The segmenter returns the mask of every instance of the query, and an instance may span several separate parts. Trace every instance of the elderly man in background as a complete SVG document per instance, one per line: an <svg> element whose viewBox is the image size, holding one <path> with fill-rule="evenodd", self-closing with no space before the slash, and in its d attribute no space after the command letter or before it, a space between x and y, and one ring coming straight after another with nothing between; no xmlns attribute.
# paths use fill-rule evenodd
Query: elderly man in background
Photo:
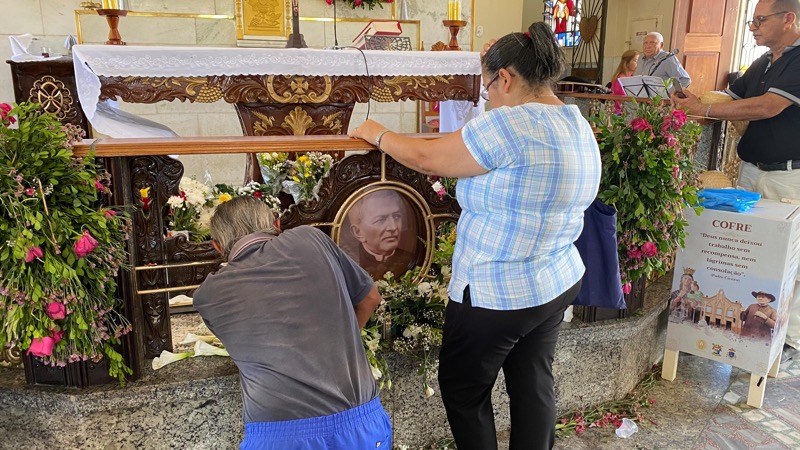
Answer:
<svg viewBox="0 0 800 450"><path fill-rule="evenodd" d="M738 154L742 161L738 183L739 188L761 193L764 198L777 200L786 199L800 200L800 105L800 24L800 0L760 0L755 7L754 16L748 23L758 46L767 46L770 50L756 60L744 74L731 85L727 92L735 100L725 103L701 104L698 98L690 92L684 91L687 96L684 100L673 95L673 100L691 114L728 120L751 121L737 147ZM800 348L800 283L795 288L786 341L791 347Z"/></svg>
<svg viewBox="0 0 800 450"><path fill-rule="evenodd" d="M650 32L645 37L643 43L643 53L640 58L634 75L654 76L666 80L673 77L678 79L682 87L688 87L691 82L691 78L673 53L669 53L663 50L664 44L663 36L657 32Z"/></svg>
<svg viewBox="0 0 800 450"><path fill-rule="evenodd" d="M228 264L206 278L194 295L194 305L209 328L226 347L239 370L242 395L245 435L240 450L339 450L391 448L391 422L378 397L378 389L363 348L360 331L382 299L371 278L324 233L310 226L301 226L282 233L268 206L254 197L239 197L219 205L211 220L212 244Z"/></svg>

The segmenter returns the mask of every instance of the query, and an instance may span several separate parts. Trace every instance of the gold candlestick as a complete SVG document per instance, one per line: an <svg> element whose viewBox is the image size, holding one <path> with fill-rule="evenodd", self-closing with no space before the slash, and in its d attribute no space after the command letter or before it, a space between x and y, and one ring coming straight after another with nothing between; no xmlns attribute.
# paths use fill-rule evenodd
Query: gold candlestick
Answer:
<svg viewBox="0 0 800 450"><path fill-rule="evenodd" d="M108 36L108 40L104 43L107 45L127 45L122 39L118 29L119 21L119 17L123 17L127 15L128 11L119 9L96 9L98 15L105 16L110 29Z"/></svg>
<svg viewBox="0 0 800 450"><path fill-rule="evenodd" d="M443 22L444 26L448 27L450 31L451 37L447 50L456 51L461 50L461 49L458 43L457 36L461 28L467 25L467 21L459 20L444 20Z"/></svg>

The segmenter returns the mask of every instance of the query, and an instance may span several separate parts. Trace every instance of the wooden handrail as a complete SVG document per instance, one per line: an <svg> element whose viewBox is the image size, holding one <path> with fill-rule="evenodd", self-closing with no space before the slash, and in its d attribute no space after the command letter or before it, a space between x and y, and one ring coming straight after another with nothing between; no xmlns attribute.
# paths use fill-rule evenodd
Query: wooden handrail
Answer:
<svg viewBox="0 0 800 450"><path fill-rule="evenodd" d="M108 138L84 141L75 145L73 149L74 156L86 156L93 148L96 157L109 157L171 155L229 154L238 153L331 151L362 151L376 149L373 145L363 140L341 135L322 136L314 135L312 136L262 136L202 137L149 138L128 138L124 139ZM413 133L406 136L423 139L434 139L446 135L446 133Z"/></svg>

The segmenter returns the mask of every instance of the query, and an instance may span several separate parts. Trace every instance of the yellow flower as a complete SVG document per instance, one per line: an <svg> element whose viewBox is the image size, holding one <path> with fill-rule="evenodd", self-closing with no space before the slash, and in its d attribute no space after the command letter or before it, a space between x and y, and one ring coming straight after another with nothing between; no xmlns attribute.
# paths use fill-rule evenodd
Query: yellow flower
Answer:
<svg viewBox="0 0 800 450"><path fill-rule="evenodd" d="M150 187L145 187L147 188L139 189L139 190L141 198L146 199L144 198L149 198L149 195Z"/></svg>
<svg viewBox="0 0 800 450"><path fill-rule="evenodd" d="M295 182L299 182L301 181L299 177L295 176L292 177L292 178Z"/></svg>
<svg viewBox="0 0 800 450"><path fill-rule="evenodd" d="M309 161L309 157L307 155L303 155L297 158L298 163L299 162L304 163L308 161Z"/></svg>
<svg viewBox="0 0 800 450"><path fill-rule="evenodd" d="M232 198L232 196L230 194L226 193L222 193L219 197L219 202L220 204L231 200Z"/></svg>

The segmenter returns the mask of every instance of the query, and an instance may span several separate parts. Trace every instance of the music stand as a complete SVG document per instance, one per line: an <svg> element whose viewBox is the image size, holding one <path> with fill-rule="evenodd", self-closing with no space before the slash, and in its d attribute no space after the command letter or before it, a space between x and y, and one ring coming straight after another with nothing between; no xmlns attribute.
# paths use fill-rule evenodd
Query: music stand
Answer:
<svg viewBox="0 0 800 450"><path fill-rule="evenodd" d="M630 97L647 98L653 98L657 96L665 99L668 95L662 78L651 76L633 76L631 77L620 77L618 79L626 95Z"/></svg>

